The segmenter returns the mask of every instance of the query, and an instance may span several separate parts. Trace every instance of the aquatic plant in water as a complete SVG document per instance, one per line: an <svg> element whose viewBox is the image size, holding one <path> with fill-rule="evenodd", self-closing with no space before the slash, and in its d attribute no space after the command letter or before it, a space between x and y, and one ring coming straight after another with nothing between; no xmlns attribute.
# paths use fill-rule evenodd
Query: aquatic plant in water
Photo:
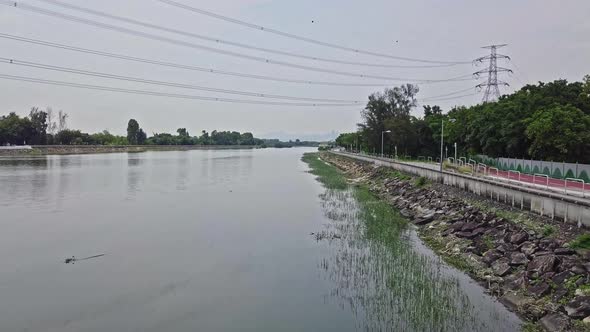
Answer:
<svg viewBox="0 0 590 332"><path fill-rule="evenodd" d="M441 331L494 330L478 319L468 298L463 292L457 279L445 273L440 260L416 251L411 238L411 229L405 219L387 203L378 199L365 187L347 185L344 176L334 167L325 163L314 154L304 156L303 160L309 164L311 171L327 189L320 196L325 215L331 220L325 233L338 235L338 240L329 242L334 251L318 264L327 279L336 285L328 296L349 308L356 316L358 329L373 331L389 330L402 331Z"/></svg>

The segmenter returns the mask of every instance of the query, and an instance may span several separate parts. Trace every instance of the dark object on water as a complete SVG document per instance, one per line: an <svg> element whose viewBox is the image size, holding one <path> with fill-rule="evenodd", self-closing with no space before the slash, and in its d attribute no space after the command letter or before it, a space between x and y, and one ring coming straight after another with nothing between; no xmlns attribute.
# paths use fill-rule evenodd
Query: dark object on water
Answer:
<svg viewBox="0 0 590 332"><path fill-rule="evenodd" d="M66 258L65 261L66 264L72 263L72 265L75 260L76 260L74 256L70 257L72 258Z"/></svg>
<svg viewBox="0 0 590 332"><path fill-rule="evenodd" d="M83 258L79 259L78 259L73 256L70 258L66 258L64 262L67 264L72 264L77 261L86 260L103 256L106 254L98 254L100 255L96 255Z"/></svg>

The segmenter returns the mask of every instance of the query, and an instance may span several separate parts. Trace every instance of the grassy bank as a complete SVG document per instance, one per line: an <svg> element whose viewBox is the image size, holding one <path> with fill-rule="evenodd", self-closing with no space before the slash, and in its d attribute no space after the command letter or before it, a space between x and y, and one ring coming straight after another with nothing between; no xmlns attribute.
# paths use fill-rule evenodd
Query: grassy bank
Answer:
<svg viewBox="0 0 590 332"><path fill-rule="evenodd" d="M589 331L590 312L584 310L590 307L590 267L589 258L590 236L573 225L560 222L526 213L518 209L441 184L425 182L415 177L399 176L392 169L332 154L323 154L322 158L356 180L370 186L371 192L400 211L417 225L418 234L423 241L449 264L469 274L508 308L530 322L523 327L527 332L540 328L553 332L555 324L563 326L563 331Z"/></svg>
<svg viewBox="0 0 590 332"><path fill-rule="evenodd" d="M338 225L339 231L337 238L348 243L345 247L343 258L337 264L345 264L343 275L353 276L354 289L350 291L368 300L366 304L378 313L377 317L388 316L393 321L393 325L387 325L389 329L425 331L430 330L450 331L457 330L477 330L482 329L481 317L474 310L456 277L459 272L451 272L441 268L441 262L433 253L418 252L412 240L410 223L390 204L373 193L367 184L361 182L349 184L346 173L321 159L319 153L307 153L301 159L309 165L310 171L326 188L326 193L321 196L329 210L326 215ZM405 175L392 172L383 177L399 176L405 179ZM370 284L379 291L373 292L364 289ZM423 180L417 180L417 185L427 185ZM351 199L354 203L341 203ZM362 254L357 253L354 249L361 250ZM350 281L345 277L347 286ZM352 231L345 228L352 227Z"/></svg>
<svg viewBox="0 0 590 332"><path fill-rule="evenodd" d="M331 189L346 189L348 185L345 178L344 174L334 166L330 165L325 162L320 158L318 153L305 153L301 160L308 164L311 169L310 173L315 175L318 177L316 179L323 184L326 188Z"/></svg>

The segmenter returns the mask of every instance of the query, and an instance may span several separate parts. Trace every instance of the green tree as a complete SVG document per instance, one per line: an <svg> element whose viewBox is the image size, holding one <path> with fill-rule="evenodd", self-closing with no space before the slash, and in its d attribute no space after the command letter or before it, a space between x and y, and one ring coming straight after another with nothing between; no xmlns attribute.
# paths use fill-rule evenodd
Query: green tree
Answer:
<svg viewBox="0 0 590 332"><path fill-rule="evenodd" d="M56 143L63 145L76 145L89 144L91 143L88 138L84 139L84 135L80 130L76 130L65 129L60 131L55 135L55 139Z"/></svg>
<svg viewBox="0 0 590 332"><path fill-rule="evenodd" d="M30 140L30 144L45 144L47 140L47 126L48 128L47 119L47 113L38 109L38 107L34 107L30 109L29 117L30 121L32 130Z"/></svg>
<svg viewBox="0 0 590 332"><path fill-rule="evenodd" d="M35 131L31 122L27 117L21 118L14 112L0 118L0 145L8 144L15 145L20 145L30 143Z"/></svg>
<svg viewBox="0 0 590 332"><path fill-rule="evenodd" d="M360 135L357 131L353 133L343 133L338 136L335 140L336 144L341 147L348 149L353 148L351 149L356 149L359 143L360 139Z"/></svg>
<svg viewBox="0 0 590 332"><path fill-rule="evenodd" d="M584 80L583 90L581 98L586 98L590 99L590 75L585 75L583 82Z"/></svg>
<svg viewBox="0 0 590 332"><path fill-rule="evenodd" d="M541 109L534 113L532 117L526 121L527 126L526 131L526 136L531 142L530 146L528 151L533 158L555 160L553 161L571 160L575 159L590 152L590 115L587 115L579 109L571 105L554 105L550 107Z"/></svg>
<svg viewBox="0 0 590 332"><path fill-rule="evenodd" d="M147 139L147 134L140 128L137 134L137 144L141 145L145 144L145 143Z"/></svg>
<svg viewBox="0 0 590 332"><path fill-rule="evenodd" d="M177 130L177 134L182 137L188 137L190 136L186 128L178 128Z"/></svg>
<svg viewBox="0 0 590 332"><path fill-rule="evenodd" d="M127 139L130 145L137 145L138 143L138 136L140 128L138 122L134 119L130 119L128 123L127 130Z"/></svg>
<svg viewBox="0 0 590 332"><path fill-rule="evenodd" d="M240 137L240 145L255 145L255 139L252 133L248 132L244 133L242 133Z"/></svg>
<svg viewBox="0 0 590 332"><path fill-rule="evenodd" d="M384 149L386 153L391 154L395 144L403 149L408 150L415 148L415 134L412 127L410 112L416 105L416 95L419 90L417 86L410 84L399 86L391 89L385 89L383 93L375 93L369 96L369 100L365 108L361 113L362 121L359 125L359 128L367 146L371 150L380 151L381 145L382 132L388 130L393 132L389 135L384 136Z"/></svg>

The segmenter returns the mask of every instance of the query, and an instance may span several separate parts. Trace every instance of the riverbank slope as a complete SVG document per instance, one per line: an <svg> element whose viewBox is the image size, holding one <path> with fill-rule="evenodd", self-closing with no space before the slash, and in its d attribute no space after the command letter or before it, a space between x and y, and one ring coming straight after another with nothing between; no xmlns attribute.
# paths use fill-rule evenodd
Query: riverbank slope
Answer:
<svg viewBox="0 0 590 332"><path fill-rule="evenodd" d="M464 271L479 282L508 307L530 322L525 329L532 331L543 329L549 331L588 331L588 325L582 321L590 321L590 256L584 246L584 238L579 236L583 231L574 226L555 222L477 197L451 187L428 182L423 178L415 178L388 168L381 167L328 153L321 153L320 158L344 171L351 182L367 184L371 191L396 208L416 225L420 238L450 264Z"/></svg>

